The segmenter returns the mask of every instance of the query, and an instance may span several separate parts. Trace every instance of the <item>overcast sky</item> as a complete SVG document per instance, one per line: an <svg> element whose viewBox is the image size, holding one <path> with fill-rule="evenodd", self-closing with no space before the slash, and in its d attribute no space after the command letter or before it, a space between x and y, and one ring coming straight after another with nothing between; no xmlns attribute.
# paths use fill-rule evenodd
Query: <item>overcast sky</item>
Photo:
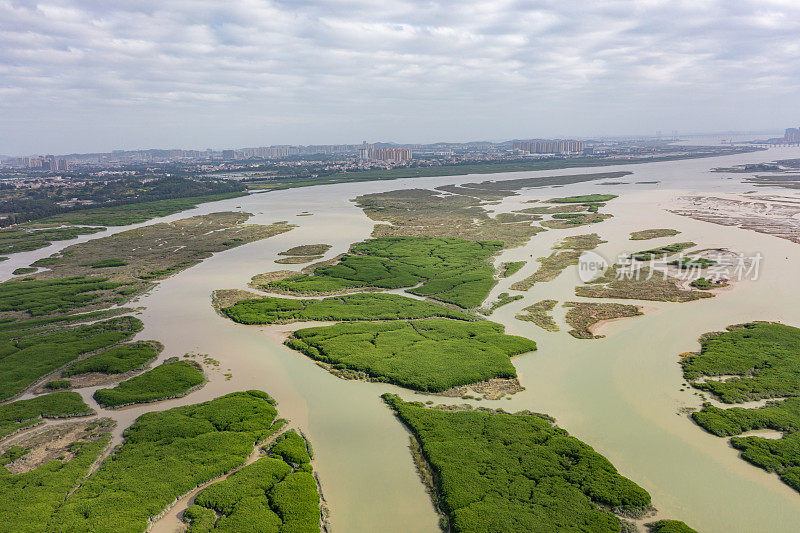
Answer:
<svg viewBox="0 0 800 533"><path fill-rule="evenodd" d="M217 148L279 144L348 143L368 141L422 142L582 136L671 132L780 129L800 124L800 0L470 1L353 0L297 1L233 0L54 0L50 2L0 0L0 154L61 153L156 147Z"/></svg>

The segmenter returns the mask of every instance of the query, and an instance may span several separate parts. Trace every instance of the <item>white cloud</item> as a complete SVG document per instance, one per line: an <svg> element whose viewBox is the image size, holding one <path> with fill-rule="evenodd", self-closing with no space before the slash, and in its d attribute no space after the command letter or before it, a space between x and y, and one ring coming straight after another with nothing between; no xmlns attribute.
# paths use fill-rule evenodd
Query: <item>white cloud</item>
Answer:
<svg viewBox="0 0 800 533"><path fill-rule="evenodd" d="M519 136L627 132L643 128L642 115L653 121L648 130L768 127L790 115L800 91L800 3L789 0L642 1L506 0L474 2L393 0L377 3L364 0L297 1L231 0L114 1L66 0L51 2L0 0L0 153L106 149L119 142L129 146L251 145L285 142L349 142L363 138L426 141L436 138L498 138Z"/></svg>

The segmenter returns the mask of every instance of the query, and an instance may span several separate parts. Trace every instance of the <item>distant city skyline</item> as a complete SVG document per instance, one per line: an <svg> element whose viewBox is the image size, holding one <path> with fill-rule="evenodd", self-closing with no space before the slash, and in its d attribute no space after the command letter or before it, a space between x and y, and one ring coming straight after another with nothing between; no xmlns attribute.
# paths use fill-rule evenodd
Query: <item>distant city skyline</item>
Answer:
<svg viewBox="0 0 800 533"><path fill-rule="evenodd" d="M287 144L359 143L363 138L409 143L448 141L650 135L656 132L783 131L787 124L800 124L800 53L796 44L800 21L800 3L786 0L743 0L736 2L580 2L573 0L521 3L510 0L473 3L392 0L378 8L365 0L186 2L108 2L73 0L52 3L0 1L0 155L85 153L165 147L200 149Z"/></svg>

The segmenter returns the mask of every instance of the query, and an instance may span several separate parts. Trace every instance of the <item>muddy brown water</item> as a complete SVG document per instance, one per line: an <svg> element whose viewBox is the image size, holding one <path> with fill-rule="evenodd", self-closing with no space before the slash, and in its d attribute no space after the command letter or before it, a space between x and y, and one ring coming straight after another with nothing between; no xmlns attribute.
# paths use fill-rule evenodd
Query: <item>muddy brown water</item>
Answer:
<svg viewBox="0 0 800 533"><path fill-rule="evenodd" d="M334 377L303 356L281 345L274 331L287 327L240 326L217 315L210 306L210 292L222 288L246 288L252 274L288 267L274 264L277 253L295 245L324 242L333 245L325 259L346 251L350 244L368 237L374 224L348 199L368 192L530 176L630 170L635 174L620 179L632 184L606 187L591 182L556 188L531 189L490 208L505 212L522 205L523 200L606 191L621 195L604 209L616 217L596 225L541 233L525 246L502 253L496 262L526 259L529 263L513 276L500 280L490 299L537 269L536 257L548 255L553 244L567 235L596 232L608 242L596 250L612 260L619 253L678 240L693 240L699 248L718 247L765 255L759 280L743 282L711 299L680 304L639 301L652 310L644 316L599 325L605 339L577 340L568 335L560 302L575 299L576 269L570 266L553 282L534 285L521 299L497 310L491 318L506 325L508 332L527 336L537 341L539 350L514 359L525 389L508 400L468 402L513 411L523 409L549 413L566 429L610 459L621 472L649 490L661 517L679 518L701 531L794 531L800 517L800 495L771 475L742 461L726 441L704 432L679 410L702 402L691 389L684 390L677 354L698 349L698 335L752 319L775 320L800 326L800 282L793 277L800 262L800 245L750 231L701 222L666 212L673 198L687 194L749 191L753 186L739 183L743 175L708 173L710 168L800 156L800 149L784 148L735 156L604 168L401 180L304 188L215 202L149 223L240 207L257 215L250 222L267 223L284 219L300 226L287 233L219 254L160 283L153 292L139 299L145 328L137 338L160 340L166 347L160 359L189 352L208 354L221 364L208 368L209 384L185 398L101 413L120 421L115 437L142 412L207 400L227 392L250 388L263 389L278 400L279 413L305 432L315 449L315 463L330 510L333 531L438 531L438 519L414 469L408 447L408 434L382 403L379 394L389 391L413 400L447 402L453 400L426 396L383 384L344 381ZM562 332L552 333L513 318L520 309L546 297L560 301L554 313ZM17 255L0 266L0 275L6 279L12 270L84 238ZM629 242L630 231L659 227L681 229L679 237ZM154 526L153 531L173 531L181 526L178 517L182 502ZM84 389L84 395L90 402L92 389ZM658 184L633 184L656 179ZM783 189L762 191L791 194ZM296 216L307 210L315 216Z"/></svg>

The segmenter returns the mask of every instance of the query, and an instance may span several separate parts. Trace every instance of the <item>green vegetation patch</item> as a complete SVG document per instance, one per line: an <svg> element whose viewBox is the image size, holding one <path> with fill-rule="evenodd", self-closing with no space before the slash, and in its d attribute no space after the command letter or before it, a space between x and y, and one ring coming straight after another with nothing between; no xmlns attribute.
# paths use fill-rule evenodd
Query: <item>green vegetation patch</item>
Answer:
<svg viewBox="0 0 800 533"><path fill-rule="evenodd" d="M569 218L555 218L556 217L568 215L566 214L560 214L553 215L554 218L541 222L541 225L547 228L554 229L568 229L574 227L602 222L603 221L613 217L611 214L590 213L584 214L575 214L577 215Z"/></svg>
<svg viewBox="0 0 800 533"><path fill-rule="evenodd" d="M141 368L149 362L156 358L160 350L154 343L138 342L115 346L76 362L69 366L61 374L66 377L92 372L108 374L119 374Z"/></svg>
<svg viewBox="0 0 800 533"><path fill-rule="evenodd" d="M64 463L58 460L53 460L27 472L12 475L5 468L0 468L0 514L3 518L3 530L21 533L33 533L45 531L77 531L81 529L67 529L57 522L53 523L50 519L55 509L62 504L69 493L81 482L104 449L109 445L111 437L106 433L94 441L77 441L69 448L74 458ZM106 525L93 531L131 530L130 528L114 529ZM82 529L86 532L92 529ZM144 530L144 525L139 529Z"/></svg>
<svg viewBox="0 0 800 533"><path fill-rule="evenodd" d="M33 229L19 227L0 230L0 253L4 254L8 254L39 249L50 245L53 241L57 241L73 239L81 235L91 234L105 230L103 227L61 227L55 228Z"/></svg>
<svg viewBox="0 0 800 533"><path fill-rule="evenodd" d="M523 312L515 315L518 320L529 321L548 331L554 332L559 331L559 328L550 314L555 308L557 301L552 299L545 299L531 305L522 309Z"/></svg>
<svg viewBox="0 0 800 533"><path fill-rule="evenodd" d="M673 229L659 228L651 229L636 231L630 233L630 240L647 240L655 238L676 236L682 232Z"/></svg>
<svg viewBox="0 0 800 533"><path fill-rule="evenodd" d="M591 327L600 321L628 317L639 316L643 314L637 306L612 303L565 302L563 306L569 308L565 318L566 322L573 328L568 334L580 339L595 339L605 337L602 335L596 335L591 331Z"/></svg>
<svg viewBox="0 0 800 533"><path fill-rule="evenodd" d="M236 322L244 324L268 324L310 320L321 321L392 320L441 317L462 320L473 320L470 316L443 306L394 294L360 293L317 300L309 299L292 299L271 297L243 300L221 310L227 316Z"/></svg>
<svg viewBox="0 0 800 533"><path fill-rule="evenodd" d="M800 329L782 324L765 322L753 322L729 327L726 332L706 335L701 338L701 351L682 359L684 375L693 387L713 393L724 403L740 403L752 400L778 398L787 399L769 402L763 407L748 409L737 407L722 409L706 403L700 411L692 413L693 420L707 431L718 436L732 436L731 445L740 451L743 459L769 472L775 472L787 484L800 492L800 416L800 385L797 378L800 371ZM782 438L766 438L758 436L733 436L755 430L772 430L783 433Z"/></svg>
<svg viewBox="0 0 800 533"><path fill-rule="evenodd" d="M605 508L632 513L640 512L650 506L650 496L644 489L619 474L610 462L587 445L543 418L536 415L466 410L452 411L425 408L422 403L402 401L398 396L386 394L382 397L418 440L423 455L434 471L437 482L436 493L453 532L520 531L567 531L620 532L621 520Z"/></svg>
<svg viewBox="0 0 800 533"><path fill-rule="evenodd" d="M616 198L619 196L612 194L589 194L587 195L581 195L557 198L547 200L547 202L560 204L565 203L569 204L578 203L584 204L587 203L606 202Z"/></svg>
<svg viewBox="0 0 800 533"><path fill-rule="evenodd" d="M117 267L124 266L128 265L129 263L120 259L110 258L111 259L106 259L87 263L83 263L82 266L89 266L94 269L105 268Z"/></svg>
<svg viewBox="0 0 800 533"><path fill-rule="evenodd" d="M699 533L682 521L674 520L659 520L659 521L652 523L646 525L649 532L654 533Z"/></svg>
<svg viewBox="0 0 800 533"><path fill-rule="evenodd" d="M31 273L35 272L39 269L35 267L21 267L16 269L11 273L14 275L22 275Z"/></svg>
<svg viewBox="0 0 800 533"><path fill-rule="evenodd" d="M511 262L505 262L501 264L501 276L505 278L505 277L509 277L519 271L526 263L526 261L515 261Z"/></svg>
<svg viewBox="0 0 800 533"><path fill-rule="evenodd" d="M429 319L416 321L396 321L380 323L345 323L329 326L300 329L286 342L287 346L300 351L316 360L332 365L334 369L360 372L372 379L385 381L416 390L431 392L440 392L453 387L484 381L494 378L516 378L516 371L508 357L536 350L536 344L529 339L504 334L502 325L491 322L461 322L444 319Z"/></svg>
<svg viewBox="0 0 800 533"><path fill-rule="evenodd" d="M108 347L128 339L143 328L141 322L134 317L124 316L88 325L50 330L24 329L18 331L10 330L0 335L0 399L7 399L21 392L41 377L76 359L81 355Z"/></svg>
<svg viewBox="0 0 800 533"><path fill-rule="evenodd" d="M370 240L354 245L349 253L344 255L337 264L317 267L312 275L306 274L266 283L262 288L267 290L306 294L320 294L366 287L392 289L421 285L407 291L415 294L429 297L466 308L479 306L496 282L493 276L493 268L488 259L501 248L503 244L496 242L473 242L460 239L413 237L385 237Z"/></svg>
<svg viewBox="0 0 800 533"><path fill-rule="evenodd" d="M70 277L46 280L12 280L0 284L0 312L24 312L34 317L66 312L89 305L101 297L103 292L126 286L127 283L113 282L103 277Z"/></svg>
<svg viewBox="0 0 800 533"><path fill-rule="evenodd" d="M503 292L498 295L496 300L492 302L488 309L483 309L479 310L482 314L486 315L490 315L498 308L506 305L518 300L523 299L523 295L519 295L511 296L508 292Z"/></svg>
<svg viewBox="0 0 800 533"><path fill-rule="evenodd" d="M83 400L77 392L67 391L62 391L39 396L33 398L0 405L0 440L22 429L35 425L43 418L64 418L91 415L95 413Z"/></svg>
<svg viewBox="0 0 800 533"><path fill-rule="evenodd" d="M49 381L45 384L45 388L51 390L60 390L69 389L73 386L69 380L53 380Z"/></svg>
<svg viewBox="0 0 800 533"><path fill-rule="evenodd" d="M277 413L272 398L260 391L249 391L229 394L208 402L143 414L124 433L124 442L66 500L52 516L51 527L60 531L145 531L150 518L159 514L178 497L207 482L243 464L254 448L254 444L263 440L271 434Z"/></svg>
<svg viewBox="0 0 800 533"><path fill-rule="evenodd" d="M269 457L263 457L239 470L226 479L210 486L199 493L194 502L183 514L185 520L189 521L188 533L196 533L212 531L240 531L316 533L320 530L320 500L316 482L309 464L310 457L305 439L291 429L278 437L271 448Z"/></svg>
<svg viewBox="0 0 800 533"><path fill-rule="evenodd" d="M696 355L683 359L682 364L685 378L693 382L693 387L713 393L726 403L737 403L745 401L793 396L800 396L800 384L797 377L800 373L800 329L778 323L762 322L754 322L730 327L725 333L703 339L701 351ZM701 377L733 376L723 381L713 380L697 382Z"/></svg>
<svg viewBox="0 0 800 533"><path fill-rule="evenodd" d="M696 244L692 242L679 242L660 247L635 253L631 255L632 258L639 261L648 261L654 258L661 258L679 253L686 249L696 246Z"/></svg>
<svg viewBox="0 0 800 533"><path fill-rule="evenodd" d="M701 257L694 258L685 257L669 262L669 264L680 269L704 269L716 264L716 261Z"/></svg>
<svg viewBox="0 0 800 533"><path fill-rule="evenodd" d="M168 361L139 375L124 381L112 389L98 389L93 396L98 403L105 407L119 407L139 403L146 403L185 396L192 390L205 382L205 378L197 363L183 360Z"/></svg>
<svg viewBox="0 0 800 533"><path fill-rule="evenodd" d="M331 247L331 245L325 244L311 244L307 245L299 245L279 253L278 255L289 256L316 256L325 254Z"/></svg>

